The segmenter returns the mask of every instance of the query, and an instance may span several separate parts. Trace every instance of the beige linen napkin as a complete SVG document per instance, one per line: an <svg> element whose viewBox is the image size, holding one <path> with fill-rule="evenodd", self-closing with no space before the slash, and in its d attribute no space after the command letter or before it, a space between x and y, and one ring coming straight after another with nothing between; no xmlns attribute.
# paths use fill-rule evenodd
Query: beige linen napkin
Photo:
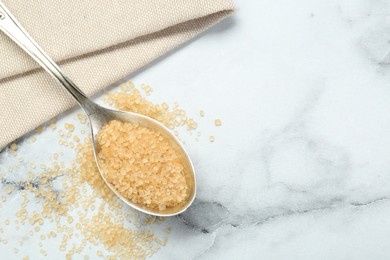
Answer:
<svg viewBox="0 0 390 260"><path fill-rule="evenodd" d="M2 0L32 36L54 60L58 62L69 77L88 95L92 95L102 90L107 86L133 72L182 43L188 40L229 15L234 8L230 0L62 0ZM0 148L76 104L69 95L29 57L25 54L2 33L0 35Z"/></svg>

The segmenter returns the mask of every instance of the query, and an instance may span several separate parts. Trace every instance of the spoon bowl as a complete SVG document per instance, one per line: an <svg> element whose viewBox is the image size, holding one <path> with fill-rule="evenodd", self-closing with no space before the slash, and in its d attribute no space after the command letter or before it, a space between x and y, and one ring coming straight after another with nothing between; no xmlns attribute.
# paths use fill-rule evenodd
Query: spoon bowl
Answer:
<svg viewBox="0 0 390 260"><path fill-rule="evenodd" d="M166 127L158 121L146 116L140 114L107 108L100 106L95 103L91 103L88 107L97 106L92 110L96 112L90 115L89 115L95 159L100 173L105 182L115 194L129 206L147 214L164 217L174 216L183 212L191 205L195 198L196 194L196 180L194 168L189 156L182 144L174 134ZM96 136L100 131L103 126L111 120L116 120L128 123L138 123L139 125L160 133L168 142L178 156L184 168L185 177L188 188L188 194L187 199L184 203L180 204L175 207L171 207L164 210L155 210L133 203L119 192L108 182L99 165L99 160L97 159L97 155L100 149L98 142L96 140Z"/></svg>
<svg viewBox="0 0 390 260"><path fill-rule="evenodd" d="M0 0L0 29L8 36L38 63L68 91L83 109L87 115L90 121L95 158L100 173L105 182L116 195L131 207L145 213L156 216L171 216L179 214L185 211L192 203L196 194L196 183L195 172L189 156L180 142L166 127L159 122L151 118L139 114L111 109L100 106L91 100L68 78L64 74L57 64L46 54L17 21L4 4ZM181 161L183 163L186 181L189 189L187 199L184 203L175 207L169 208L162 211L149 209L145 207L135 204L120 194L106 179L99 166L97 155L100 147L96 141L96 136L105 124L112 120L116 120L129 123L137 123L142 126L158 132L166 139L174 150Z"/></svg>

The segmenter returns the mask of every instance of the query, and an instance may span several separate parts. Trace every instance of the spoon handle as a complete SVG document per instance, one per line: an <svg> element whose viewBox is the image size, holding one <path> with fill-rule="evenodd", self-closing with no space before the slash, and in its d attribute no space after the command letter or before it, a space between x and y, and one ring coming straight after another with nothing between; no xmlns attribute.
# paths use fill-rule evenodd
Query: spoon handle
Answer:
<svg viewBox="0 0 390 260"><path fill-rule="evenodd" d="M39 46L18 22L15 18L2 2L0 0L0 30L2 31L26 52L37 62L51 75L61 83L77 101L84 109L89 116L92 113L93 109L91 109L91 103L88 98L71 80L67 78L59 67Z"/></svg>

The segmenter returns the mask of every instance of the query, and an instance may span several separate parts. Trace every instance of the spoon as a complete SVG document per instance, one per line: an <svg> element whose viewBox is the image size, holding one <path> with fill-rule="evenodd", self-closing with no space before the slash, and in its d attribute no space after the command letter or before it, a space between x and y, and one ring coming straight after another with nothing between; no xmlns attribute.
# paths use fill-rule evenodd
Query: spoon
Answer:
<svg viewBox="0 0 390 260"><path fill-rule="evenodd" d="M185 211L192 203L196 194L196 183L195 172L191 161L186 151L178 139L163 125L159 122L153 119L140 114L110 109L100 106L90 99L69 79L66 77L59 67L38 45L17 21L17 20L0 0L0 29L36 61L42 67L62 85L73 97L82 108L89 118L91 129L95 158L100 174L106 183L114 193L128 205L133 208L147 214L164 217L177 215ZM95 135L98 134L102 127L111 120L118 120L124 122L135 123L161 133L170 144L183 164L184 170L189 192L187 201L184 204L161 211L157 210L153 210L143 206L135 204L120 194L106 179L100 168L97 158L97 154L100 145L96 142Z"/></svg>

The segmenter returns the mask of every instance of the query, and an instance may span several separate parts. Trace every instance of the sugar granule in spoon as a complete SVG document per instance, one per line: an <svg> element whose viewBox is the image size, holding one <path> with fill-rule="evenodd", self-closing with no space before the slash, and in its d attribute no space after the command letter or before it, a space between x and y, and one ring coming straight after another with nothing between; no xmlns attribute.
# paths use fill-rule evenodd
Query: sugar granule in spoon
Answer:
<svg viewBox="0 0 390 260"><path fill-rule="evenodd" d="M188 187L185 177L185 171L182 162L166 139L158 132L137 124L121 122L117 120L112 120L103 127L96 137L100 147L97 156L101 170L106 179L120 194L136 204L153 209L163 210L180 205L185 202L188 195Z"/></svg>

